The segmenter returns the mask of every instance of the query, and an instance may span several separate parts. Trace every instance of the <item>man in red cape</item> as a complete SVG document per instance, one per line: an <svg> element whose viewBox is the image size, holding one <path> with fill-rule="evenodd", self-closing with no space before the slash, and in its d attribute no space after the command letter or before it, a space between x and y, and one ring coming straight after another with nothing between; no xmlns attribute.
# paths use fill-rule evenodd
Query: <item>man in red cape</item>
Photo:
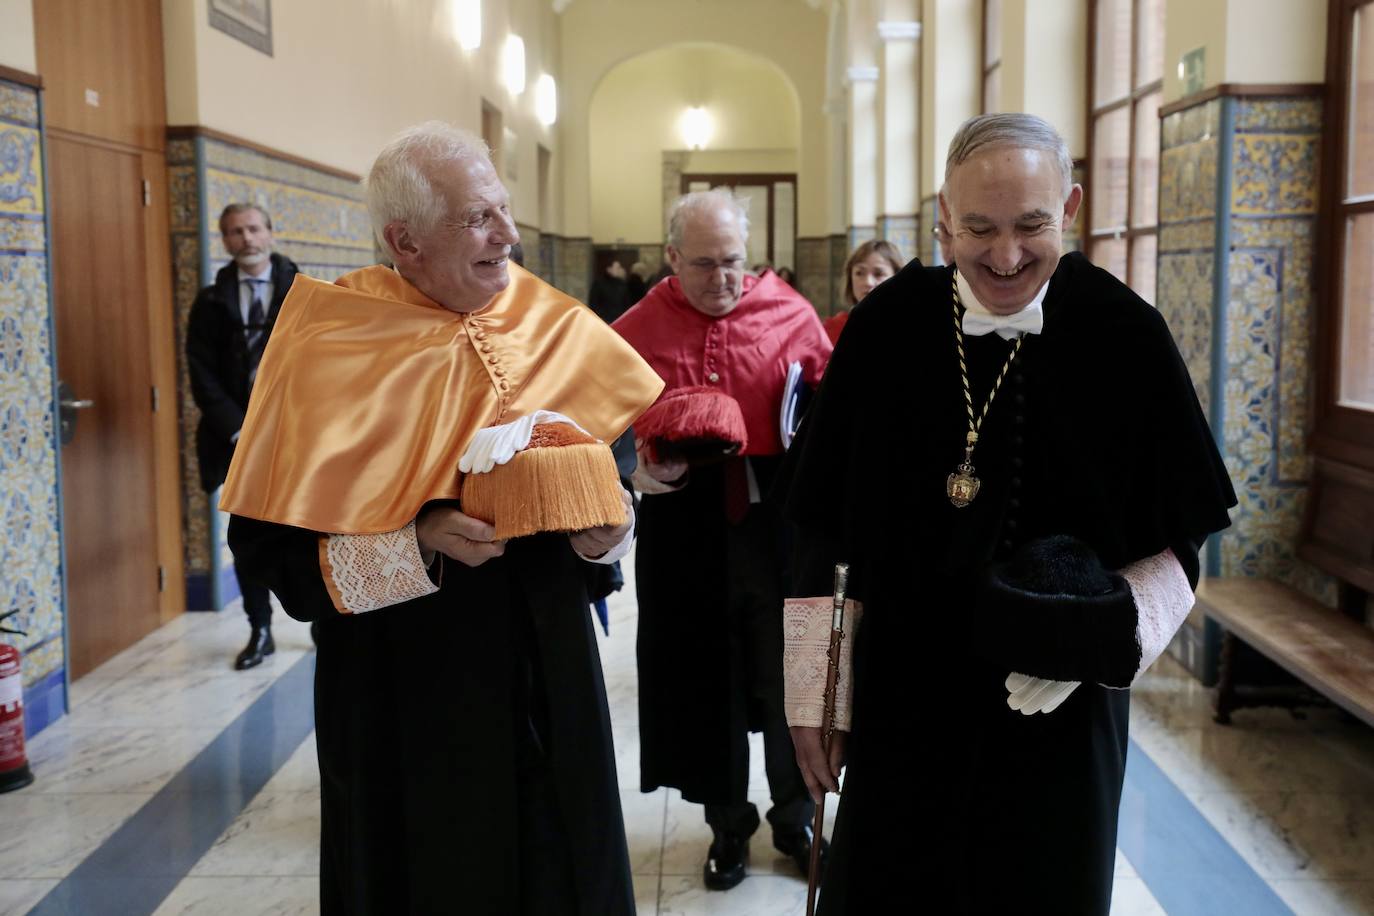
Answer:
<svg viewBox="0 0 1374 916"><path fill-rule="evenodd" d="M761 821L749 799L749 731L762 731L772 806L768 814L775 847L806 868L813 806L795 762L783 708L782 665L782 602L788 586L781 520L775 507L763 501L785 449L779 418L791 364L800 364L802 381L815 388L832 349L811 303L769 271L758 279L745 273L748 217L728 189L686 194L671 209L667 254L675 275L662 281L613 325L667 383L667 391L693 386L715 387L738 400L748 437L739 455L711 465L656 464L643 448L636 482L642 491L636 571L640 615L638 641L642 791L672 785L689 801L702 804L714 837L704 868L706 886L724 891L744 879L747 843Z"/></svg>

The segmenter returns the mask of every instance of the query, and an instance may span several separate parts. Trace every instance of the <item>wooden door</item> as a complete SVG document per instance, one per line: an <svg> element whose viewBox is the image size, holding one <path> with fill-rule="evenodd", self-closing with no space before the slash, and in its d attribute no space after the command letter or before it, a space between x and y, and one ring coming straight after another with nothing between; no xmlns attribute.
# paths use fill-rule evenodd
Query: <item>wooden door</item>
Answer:
<svg viewBox="0 0 1374 916"><path fill-rule="evenodd" d="M76 399L95 402L77 413L75 435L62 451L63 526L67 563L70 672L77 678L159 625L159 566L152 377L149 355L148 275L143 204L143 165L140 153L49 134L54 313L59 377L70 386Z"/></svg>

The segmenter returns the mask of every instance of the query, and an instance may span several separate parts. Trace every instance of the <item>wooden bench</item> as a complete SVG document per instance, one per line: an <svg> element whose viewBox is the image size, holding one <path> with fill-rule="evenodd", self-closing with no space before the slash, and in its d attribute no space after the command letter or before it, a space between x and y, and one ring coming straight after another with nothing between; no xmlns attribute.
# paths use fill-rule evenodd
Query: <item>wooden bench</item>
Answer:
<svg viewBox="0 0 1374 916"><path fill-rule="evenodd" d="M1235 639L1241 640L1288 671L1313 690L1366 723L1374 726L1374 631L1336 609L1332 609L1283 584L1264 579L1204 578L1197 593L1198 607L1225 630L1221 651L1220 681L1216 699L1216 722L1229 724L1231 711L1243 705L1261 705L1244 701L1238 696L1234 674Z"/></svg>

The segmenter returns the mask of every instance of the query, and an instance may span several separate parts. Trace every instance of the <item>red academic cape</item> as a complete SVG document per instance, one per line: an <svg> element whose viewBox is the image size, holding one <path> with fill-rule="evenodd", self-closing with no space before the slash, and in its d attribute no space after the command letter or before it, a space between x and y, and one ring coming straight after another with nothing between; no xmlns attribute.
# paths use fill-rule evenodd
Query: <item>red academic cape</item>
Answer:
<svg viewBox="0 0 1374 916"><path fill-rule="evenodd" d="M666 277L612 325L667 383L667 390L687 386L716 385L739 401L749 435L744 455L777 455L783 452L779 429L779 410L789 363L800 362L806 384L816 388L833 349L810 302L770 271L761 277L745 276L742 295L736 307L724 317L711 317L690 306L676 277Z"/></svg>

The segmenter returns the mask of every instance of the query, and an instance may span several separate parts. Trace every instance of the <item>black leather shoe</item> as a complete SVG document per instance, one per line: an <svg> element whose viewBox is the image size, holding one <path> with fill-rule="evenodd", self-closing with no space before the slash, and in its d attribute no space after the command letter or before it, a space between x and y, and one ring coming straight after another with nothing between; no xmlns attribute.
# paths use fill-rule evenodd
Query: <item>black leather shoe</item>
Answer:
<svg viewBox="0 0 1374 916"><path fill-rule="evenodd" d="M738 885L746 876L745 861L748 848L748 839L722 834L711 845L703 871L704 882L707 888L713 890L728 890Z"/></svg>
<svg viewBox="0 0 1374 916"><path fill-rule="evenodd" d="M261 664L265 657L275 652L275 645L269 627L256 627L251 630L250 638L246 646L238 655L235 660L234 666L236 670L246 670Z"/></svg>
<svg viewBox="0 0 1374 916"><path fill-rule="evenodd" d="M773 841L775 849L789 857L795 862L803 877L809 876L810 860L812 845L812 827L807 826L784 829L775 829L773 833ZM819 866L823 875L828 856L829 843L822 837Z"/></svg>

